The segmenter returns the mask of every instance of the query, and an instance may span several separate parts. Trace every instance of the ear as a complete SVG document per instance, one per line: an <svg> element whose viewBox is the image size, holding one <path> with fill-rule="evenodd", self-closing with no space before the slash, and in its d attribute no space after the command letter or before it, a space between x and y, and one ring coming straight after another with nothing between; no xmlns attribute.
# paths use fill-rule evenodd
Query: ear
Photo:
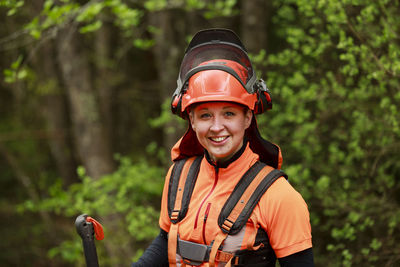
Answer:
<svg viewBox="0 0 400 267"><path fill-rule="evenodd" d="M251 123L253 116L253 112L249 109L247 109L247 112L245 114L245 129L250 128L248 127L252 124Z"/></svg>

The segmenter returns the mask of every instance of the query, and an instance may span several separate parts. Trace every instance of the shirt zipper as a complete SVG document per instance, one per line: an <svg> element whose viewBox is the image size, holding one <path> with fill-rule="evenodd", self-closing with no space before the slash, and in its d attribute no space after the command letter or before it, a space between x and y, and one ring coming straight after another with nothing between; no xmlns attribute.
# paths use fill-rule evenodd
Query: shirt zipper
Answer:
<svg viewBox="0 0 400 267"><path fill-rule="evenodd" d="M202 201L196 215L194 227L195 230L197 228L197 224L200 212L202 208L202 207L206 201L212 193L214 190L217 184L218 180L218 169L219 168L215 167L215 178L214 183L210 191L207 195Z"/></svg>

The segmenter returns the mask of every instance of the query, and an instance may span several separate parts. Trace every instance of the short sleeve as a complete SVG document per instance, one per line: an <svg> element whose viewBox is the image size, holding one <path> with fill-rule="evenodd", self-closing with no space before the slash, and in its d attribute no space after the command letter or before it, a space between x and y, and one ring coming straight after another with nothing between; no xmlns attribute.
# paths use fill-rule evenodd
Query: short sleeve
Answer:
<svg viewBox="0 0 400 267"><path fill-rule="evenodd" d="M267 231L271 245L274 250L277 257L281 258L306 249L312 247L312 241L310 219L307 205L302 197L289 183L285 178L281 177L273 183L260 200L259 204L260 210L260 225Z"/></svg>

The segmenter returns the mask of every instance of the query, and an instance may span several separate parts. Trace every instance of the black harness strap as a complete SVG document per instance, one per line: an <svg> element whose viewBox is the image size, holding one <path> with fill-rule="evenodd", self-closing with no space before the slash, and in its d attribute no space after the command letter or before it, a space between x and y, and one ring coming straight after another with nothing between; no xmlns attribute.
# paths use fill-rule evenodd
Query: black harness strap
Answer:
<svg viewBox="0 0 400 267"><path fill-rule="evenodd" d="M228 233L230 230L225 230L222 226L226 219L227 219L234 208L239 201L243 193L249 185L253 180L256 175L264 168L265 164L259 161L251 166L249 170L245 173L235 187L232 193L227 200L224 205L221 211L218 219L218 223L223 232ZM232 225L236 222L232 222L231 221Z"/></svg>
<svg viewBox="0 0 400 267"><path fill-rule="evenodd" d="M200 167L201 162L203 157L198 155L190 167L186 180L184 188L184 192L182 200L181 211L179 218L179 220L183 219L186 215L190 201L196 181L199 173Z"/></svg>
<svg viewBox="0 0 400 267"><path fill-rule="evenodd" d="M222 231L232 235L236 234L241 230L248 220L253 210L262 196L272 184L275 181L280 177L284 176L287 180L287 175L282 171L273 168L261 162L257 161L245 174L238 183L223 207L218 218L218 223ZM252 185L255 190L246 193L251 193L250 198L242 198L249 186L257 178L258 184ZM257 175L262 172L266 173L265 177L257 177Z"/></svg>
<svg viewBox="0 0 400 267"><path fill-rule="evenodd" d="M187 158L182 159L176 162L173 167L169 183L168 200L168 213L172 223L176 223L182 220L186 215L190 201L193 191L195 183L197 179L201 161L203 156L198 156L191 162L188 173L186 177L182 177L182 172L186 163L188 162ZM180 208L179 210L174 210L178 190L182 190L182 188L179 188L180 180L185 179L180 182L184 182L183 193Z"/></svg>

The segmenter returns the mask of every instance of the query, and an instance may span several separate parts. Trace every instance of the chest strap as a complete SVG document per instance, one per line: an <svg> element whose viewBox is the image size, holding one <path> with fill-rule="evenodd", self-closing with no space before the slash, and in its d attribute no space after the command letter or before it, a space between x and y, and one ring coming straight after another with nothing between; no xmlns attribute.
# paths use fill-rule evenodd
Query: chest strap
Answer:
<svg viewBox="0 0 400 267"><path fill-rule="evenodd" d="M287 178L287 176L284 172L275 169L259 161L257 161L243 176L235 187L232 193L224 205L219 215L218 222L221 232L216 236L210 255L209 267L215 267L215 259L218 249L226 238L228 234L233 235L237 234L244 226L247 222L260 199L267 190L278 178L283 177ZM261 247L261 244L255 247L250 247L248 244L248 249L256 250ZM232 257L227 264L227 267L231 266Z"/></svg>
<svg viewBox="0 0 400 267"><path fill-rule="evenodd" d="M187 159L183 159L178 161L174 164L169 182L168 197L168 213L172 223L176 223L182 220L186 215L188 208L190 200L198 175L202 158L202 156Z"/></svg>
<svg viewBox="0 0 400 267"><path fill-rule="evenodd" d="M287 178L287 175L283 171L275 169L259 161L257 161L243 176L237 184L228 199L225 203L220 213L218 220L218 224L222 231L231 235L235 235L241 230L248 220L258 202L262 196L267 190L278 178L283 177Z"/></svg>
<svg viewBox="0 0 400 267"><path fill-rule="evenodd" d="M170 266L176 266L176 256L178 232L178 222L184 218L187 212L190 200L198 174L202 158L201 156L195 158L183 159L175 163L172 170L169 183L168 196L168 213L172 224L171 224L168 236L168 258Z"/></svg>

